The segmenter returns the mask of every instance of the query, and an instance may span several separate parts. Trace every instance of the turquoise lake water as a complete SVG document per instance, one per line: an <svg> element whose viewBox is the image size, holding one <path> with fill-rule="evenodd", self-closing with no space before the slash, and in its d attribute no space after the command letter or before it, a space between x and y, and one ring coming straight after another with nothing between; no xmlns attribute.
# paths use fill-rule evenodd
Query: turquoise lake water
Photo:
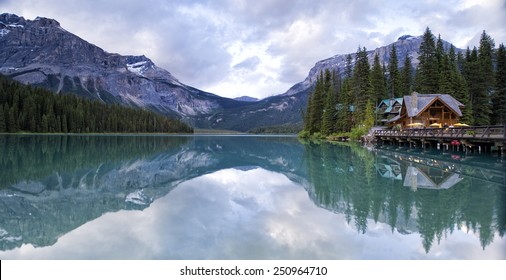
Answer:
<svg viewBox="0 0 506 280"><path fill-rule="evenodd" d="M205 135L185 136L107 135L93 136L19 135L0 135L0 259L352 259L506 259L506 158L493 155L467 154L433 150L417 150L388 146L368 148L348 144L304 143L291 136L219 136Z"/></svg>

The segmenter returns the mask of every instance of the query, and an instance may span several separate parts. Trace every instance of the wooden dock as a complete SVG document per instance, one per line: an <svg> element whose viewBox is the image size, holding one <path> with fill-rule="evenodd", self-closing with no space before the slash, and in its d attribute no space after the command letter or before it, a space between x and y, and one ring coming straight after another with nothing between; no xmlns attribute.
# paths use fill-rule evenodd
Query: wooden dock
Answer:
<svg viewBox="0 0 506 280"><path fill-rule="evenodd" d="M502 125L495 126L474 126L447 128L417 128L401 130L376 130L373 135L376 143L387 144L407 145L417 147L428 148L450 149L466 151L490 152L496 150L503 155L506 148L506 126Z"/></svg>

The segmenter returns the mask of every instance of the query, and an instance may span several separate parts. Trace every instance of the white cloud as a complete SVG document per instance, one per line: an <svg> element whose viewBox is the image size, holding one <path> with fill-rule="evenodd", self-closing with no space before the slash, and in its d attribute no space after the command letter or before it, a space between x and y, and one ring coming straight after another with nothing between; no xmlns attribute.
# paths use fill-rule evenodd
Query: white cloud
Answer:
<svg viewBox="0 0 506 280"><path fill-rule="evenodd" d="M261 97L282 93L294 84L303 80L313 65L318 61L334 55L355 52L359 45L372 49L392 42L404 34L421 35L427 26L436 34L462 48L476 45L482 31L486 30L498 44L506 41L506 29L504 23L506 16L506 4L501 0L484 1L470 0L430 1L380 1L368 0L352 1L270 0L242 1L223 0L167 1L156 0L136 1L117 1L35 0L17 1L0 1L0 10L15 13L30 19L40 16L55 18L68 30L110 52L125 54L144 54L149 57L158 65L165 68L181 81L190 85L225 96L234 97L245 94ZM254 69L239 69L234 67L246 59L256 57L260 60ZM240 52L233 46L240 46Z"/></svg>

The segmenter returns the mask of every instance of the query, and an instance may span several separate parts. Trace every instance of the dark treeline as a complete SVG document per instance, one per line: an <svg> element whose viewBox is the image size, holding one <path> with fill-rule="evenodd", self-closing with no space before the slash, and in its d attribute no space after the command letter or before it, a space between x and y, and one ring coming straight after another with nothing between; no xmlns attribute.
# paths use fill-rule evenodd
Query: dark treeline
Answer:
<svg viewBox="0 0 506 280"><path fill-rule="evenodd" d="M382 99L402 97L414 91L423 94L450 94L465 105L461 121L474 125L506 124L506 50L503 43L496 50L494 40L484 31L481 36L479 48L467 49L465 53L457 52L454 46L445 48L441 37L436 38L427 27L419 50L418 67L414 70L410 57L406 56L404 65L399 65L395 44L391 50L389 65L381 65L377 53L371 66L368 60L366 49L359 47L355 56L347 55L344 73L332 72L328 69L320 73L313 90L308 98L307 107L304 117L304 128L300 135L306 137L313 135L324 136L347 133L361 135L375 124L375 107Z"/></svg>
<svg viewBox="0 0 506 280"><path fill-rule="evenodd" d="M82 99L68 94L58 95L44 89L27 86L0 75L0 132L14 133L19 132L70 133L101 133L105 132L112 133L126 132L131 133L192 133L193 129L181 121L168 118L146 110L129 108L116 105L108 105L95 101Z"/></svg>

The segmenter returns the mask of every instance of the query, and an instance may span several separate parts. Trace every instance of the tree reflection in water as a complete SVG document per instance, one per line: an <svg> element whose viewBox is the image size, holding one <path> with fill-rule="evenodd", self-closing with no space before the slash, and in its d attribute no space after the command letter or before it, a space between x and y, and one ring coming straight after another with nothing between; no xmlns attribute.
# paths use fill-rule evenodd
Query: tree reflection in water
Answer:
<svg viewBox="0 0 506 280"><path fill-rule="evenodd" d="M367 232L367 219L372 219L376 222L386 223L401 233L410 233L417 232L422 236L424 249L428 253L435 241L439 243L446 236L456 230L471 231L478 234L483 249L493 242L496 232L502 239L506 226L506 203L505 166L500 159L489 156L477 156L442 154L438 151L432 153L415 150L366 149L354 144L305 143L305 159L311 188L309 192L313 200L322 207L332 211L345 214L349 223L353 223L359 233Z"/></svg>

